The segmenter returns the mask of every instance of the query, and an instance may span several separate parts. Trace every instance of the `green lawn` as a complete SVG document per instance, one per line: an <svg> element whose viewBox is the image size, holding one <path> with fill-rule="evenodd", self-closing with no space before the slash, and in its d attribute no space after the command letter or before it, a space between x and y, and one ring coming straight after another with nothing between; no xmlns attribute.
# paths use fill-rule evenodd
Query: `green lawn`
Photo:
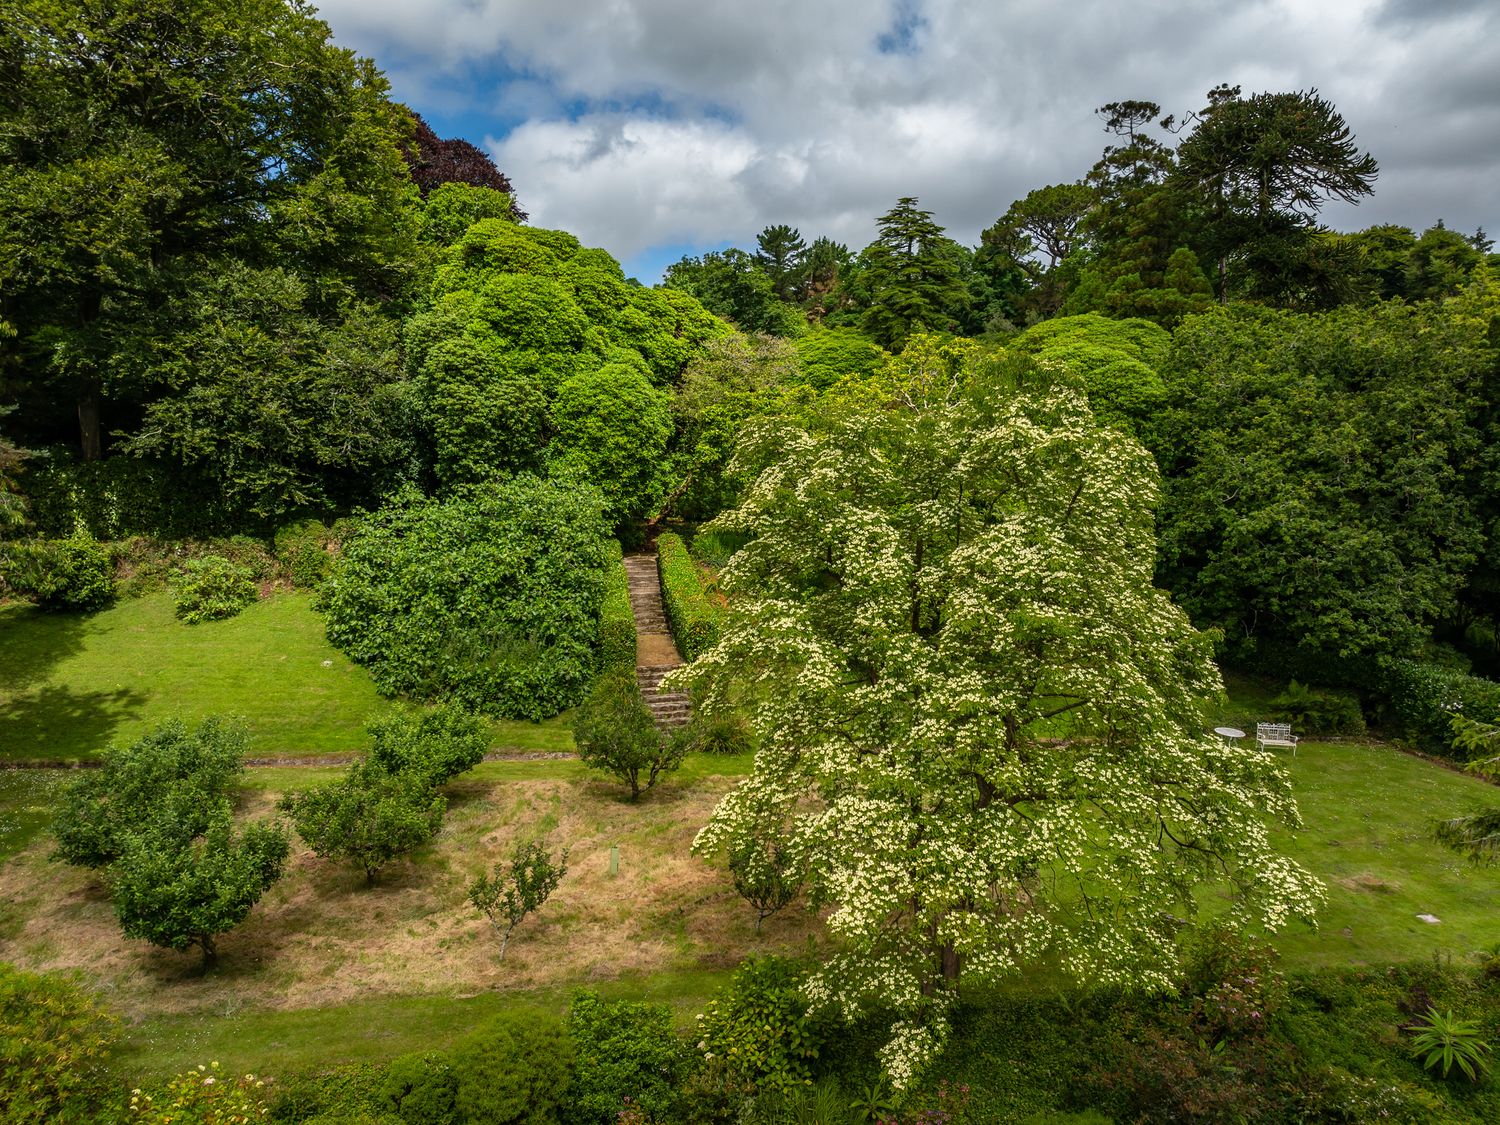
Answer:
<svg viewBox="0 0 1500 1125"><path fill-rule="evenodd" d="M1432 841L1433 820L1463 813L1479 805L1500 806L1500 788L1376 743L1302 743L1295 758L1286 757L1305 828L1274 833L1276 844L1325 881L1328 896L1315 933L1299 925L1288 928L1275 941L1289 965L1312 967L1421 959L1436 955L1464 956L1500 942L1500 867L1476 867ZM1435 925L1419 921L1417 914L1431 914L1441 920Z"/></svg>
<svg viewBox="0 0 1500 1125"><path fill-rule="evenodd" d="M81 759L96 755L112 742L130 741L170 715L192 720L211 714L237 715L249 728L252 756L318 754L362 749L366 722L399 706L380 697L367 674L330 645L306 593L281 594L253 604L235 618L189 626L175 619L169 592L120 601L95 615L47 614L19 605L0 607L0 759ZM496 721L491 742L498 750L571 751L571 737L563 720L538 723Z"/></svg>

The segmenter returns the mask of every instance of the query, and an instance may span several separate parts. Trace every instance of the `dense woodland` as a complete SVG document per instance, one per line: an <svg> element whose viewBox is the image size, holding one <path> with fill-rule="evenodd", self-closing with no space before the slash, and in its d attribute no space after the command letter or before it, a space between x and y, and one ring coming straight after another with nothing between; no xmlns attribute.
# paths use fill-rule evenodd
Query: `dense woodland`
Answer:
<svg viewBox="0 0 1500 1125"><path fill-rule="evenodd" d="M489 719L543 720L570 711L580 754L640 796L694 753L756 751L747 779L720 802L694 845L766 919L803 894L832 936L814 965L751 960L702 1018L703 1042L685 1049L664 1012L578 995L563 1026L501 1021L447 1055L290 1087L277 1119L362 1122L846 1120L999 1120L932 1076L985 1072L977 1041L1034 1018L1068 1096L1044 1120L1481 1120L1498 1105L1493 1086L1384 1072L1390 1043L1338 1054L1370 1003L1466 1005L1494 1033L1497 963L1336 978L1292 992L1256 938L1317 915L1324 890L1265 828L1301 823L1284 762L1202 733L1225 671L1279 682L1279 707L1309 734L1381 732L1427 754L1493 771L1500 684L1500 259L1485 233L1384 225L1340 233L1318 222L1322 205L1375 192L1379 164L1320 93L1215 87L1198 110L1121 100L1100 109L1102 156L1076 179L1004 201L977 248L956 243L914 197L897 200L863 250L775 224L752 247L683 258L650 288L568 233L528 226L524 191L469 142L440 139L300 1L4 0L0 43L0 596L44 613L93 614L167 574L184 622L228 618L275 587L315 588L328 640L411 712L372 729L373 746L338 782L281 797L274 817L247 821L236 803L245 739L233 724L165 725L68 790L54 824L60 858L105 880L125 935L215 961L217 944L284 872L292 827L317 856L352 863L368 879L439 834L449 782L481 761ZM620 548L659 549L667 608L698 717L665 743L640 702ZM505 941L564 878L569 857L533 841L468 890ZM94 1044L94 1003L61 982L4 969L0 1012L44 994L80 1044ZM1 1121L45 1121L82 1083L43 1062ZM1041 967L1087 989L998 1009L968 1003ZM1497 854L1494 809L1444 823L1432 843L1483 861ZM1223 927L1189 925L1201 886L1230 886ZM1448 1027L1465 1070L1485 1053ZM854 1077L834 1113L816 1098Z"/></svg>

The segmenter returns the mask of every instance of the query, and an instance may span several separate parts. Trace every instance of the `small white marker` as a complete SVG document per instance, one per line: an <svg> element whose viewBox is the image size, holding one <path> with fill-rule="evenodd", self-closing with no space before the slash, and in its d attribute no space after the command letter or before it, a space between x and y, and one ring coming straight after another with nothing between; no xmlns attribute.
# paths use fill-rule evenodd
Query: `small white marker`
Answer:
<svg viewBox="0 0 1500 1125"><path fill-rule="evenodd" d="M1421 913L1416 915L1417 918L1427 924L1439 924L1441 920L1437 917L1429 913Z"/></svg>

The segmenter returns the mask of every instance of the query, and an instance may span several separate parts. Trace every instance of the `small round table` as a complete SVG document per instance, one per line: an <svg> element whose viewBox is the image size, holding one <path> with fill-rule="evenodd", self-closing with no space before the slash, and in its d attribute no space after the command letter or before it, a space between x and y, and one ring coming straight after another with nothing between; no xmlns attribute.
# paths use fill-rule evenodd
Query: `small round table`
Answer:
<svg viewBox="0 0 1500 1125"><path fill-rule="evenodd" d="M1224 739L1228 745L1232 745L1238 741L1246 737L1246 732L1236 728L1226 726L1214 728L1214 733Z"/></svg>

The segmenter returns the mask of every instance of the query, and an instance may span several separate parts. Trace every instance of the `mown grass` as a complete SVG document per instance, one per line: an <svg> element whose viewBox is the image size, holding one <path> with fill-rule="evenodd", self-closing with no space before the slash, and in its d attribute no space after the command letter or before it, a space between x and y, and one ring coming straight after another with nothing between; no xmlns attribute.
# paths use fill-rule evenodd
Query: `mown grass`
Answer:
<svg viewBox="0 0 1500 1125"><path fill-rule="evenodd" d="M46 614L22 605L0 606L0 758L76 760L95 757L113 742L128 742L174 714L192 722L210 714L235 715L248 726L251 756L312 755L363 749L366 723L401 706L380 697L368 675L327 642L322 619L305 593L279 594L253 604L235 618L195 625L182 624L173 614L171 593L159 593L119 602L95 614ZM501 721L492 724L492 745L498 749L547 752L573 749L566 721L557 718L541 724Z"/></svg>

